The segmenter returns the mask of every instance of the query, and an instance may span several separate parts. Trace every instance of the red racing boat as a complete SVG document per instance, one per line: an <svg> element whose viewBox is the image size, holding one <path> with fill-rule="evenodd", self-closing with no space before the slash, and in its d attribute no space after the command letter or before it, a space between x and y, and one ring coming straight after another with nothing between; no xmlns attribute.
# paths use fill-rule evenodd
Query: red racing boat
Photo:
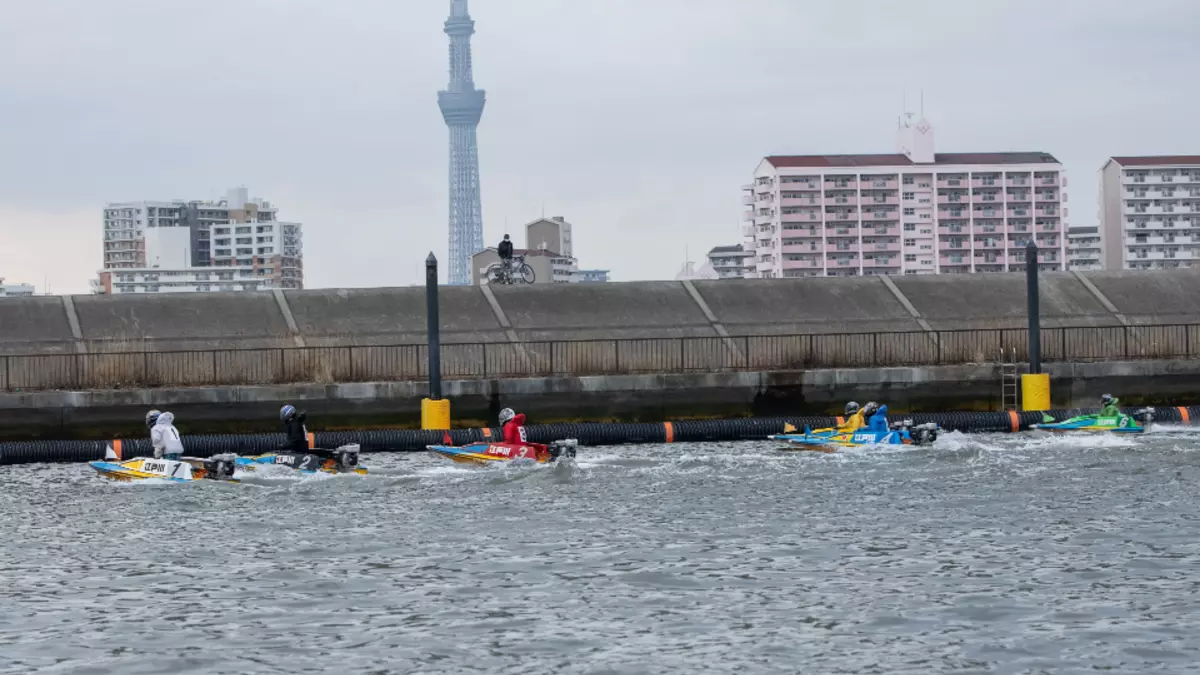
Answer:
<svg viewBox="0 0 1200 675"><path fill-rule="evenodd" d="M541 463L553 463L561 459L574 458L578 444L574 439L555 441L550 446L529 443L517 444L499 442L493 443L484 442L474 443L459 447L448 445L430 445L426 448L435 455L446 457L456 462L476 464L487 464L499 462L526 461Z"/></svg>

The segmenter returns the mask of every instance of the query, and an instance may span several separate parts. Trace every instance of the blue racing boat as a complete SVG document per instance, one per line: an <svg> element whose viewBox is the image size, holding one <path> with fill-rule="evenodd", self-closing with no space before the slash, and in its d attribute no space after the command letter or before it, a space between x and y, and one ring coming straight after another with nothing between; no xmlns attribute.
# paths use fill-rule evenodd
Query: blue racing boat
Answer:
<svg viewBox="0 0 1200 675"><path fill-rule="evenodd" d="M785 428L785 433L770 436L769 440L784 441L790 445L782 450L833 452L840 448L876 445L913 445L922 446L931 445L937 438L941 430L936 423L928 423L914 426L910 419L889 425L886 415L887 408L884 404L869 419L867 426L851 432L831 429L810 430L807 426L802 433L793 433L794 429Z"/></svg>

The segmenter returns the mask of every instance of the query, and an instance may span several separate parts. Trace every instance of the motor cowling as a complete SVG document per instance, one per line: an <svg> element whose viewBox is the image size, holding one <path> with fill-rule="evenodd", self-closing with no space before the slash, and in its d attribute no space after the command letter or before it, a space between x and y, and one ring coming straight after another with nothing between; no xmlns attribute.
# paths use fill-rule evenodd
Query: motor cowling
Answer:
<svg viewBox="0 0 1200 675"><path fill-rule="evenodd" d="M941 429L934 423L927 423L913 427L910 431L910 435L915 445L930 445L935 442Z"/></svg>
<svg viewBox="0 0 1200 675"><path fill-rule="evenodd" d="M561 459L574 459L577 453L578 441L574 439L563 439L551 443L549 447L551 461L557 461Z"/></svg>
<svg viewBox="0 0 1200 675"><path fill-rule="evenodd" d="M1154 418L1155 408L1149 407L1137 411L1133 416L1138 421L1144 425L1148 426L1153 422Z"/></svg>
<svg viewBox="0 0 1200 675"><path fill-rule="evenodd" d="M205 478L212 480L228 480L232 478L236 470L236 455L232 454L221 454L209 458L204 461Z"/></svg>
<svg viewBox="0 0 1200 675"><path fill-rule="evenodd" d="M344 471L352 471L356 469L359 463L360 445L355 444L339 447L333 452L333 456L338 465L338 469Z"/></svg>

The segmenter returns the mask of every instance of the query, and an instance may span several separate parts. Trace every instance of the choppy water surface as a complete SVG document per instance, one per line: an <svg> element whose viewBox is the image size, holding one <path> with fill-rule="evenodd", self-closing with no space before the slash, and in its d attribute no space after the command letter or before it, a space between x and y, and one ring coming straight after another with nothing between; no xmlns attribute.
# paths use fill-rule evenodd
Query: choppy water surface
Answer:
<svg viewBox="0 0 1200 675"><path fill-rule="evenodd" d="M370 455L373 477L276 478L251 484L131 485L103 482L86 465L0 467L0 673L388 673L421 672L571 673L809 672L814 673L1185 673L1200 668L1199 434L1167 429L1139 439L949 436L934 450L854 451L833 456L777 452L774 442L584 449L576 466L464 468L424 455Z"/></svg>

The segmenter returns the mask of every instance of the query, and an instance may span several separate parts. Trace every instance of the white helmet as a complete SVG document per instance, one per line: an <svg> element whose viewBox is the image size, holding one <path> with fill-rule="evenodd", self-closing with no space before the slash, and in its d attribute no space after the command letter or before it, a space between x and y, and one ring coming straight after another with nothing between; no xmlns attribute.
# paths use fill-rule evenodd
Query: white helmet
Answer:
<svg viewBox="0 0 1200 675"><path fill-rule="evenodd" d="M503 425L512 420L515 416L515 412L511 408L506 408L501 410L499 414L499 421L501 425Z"/></svg>

